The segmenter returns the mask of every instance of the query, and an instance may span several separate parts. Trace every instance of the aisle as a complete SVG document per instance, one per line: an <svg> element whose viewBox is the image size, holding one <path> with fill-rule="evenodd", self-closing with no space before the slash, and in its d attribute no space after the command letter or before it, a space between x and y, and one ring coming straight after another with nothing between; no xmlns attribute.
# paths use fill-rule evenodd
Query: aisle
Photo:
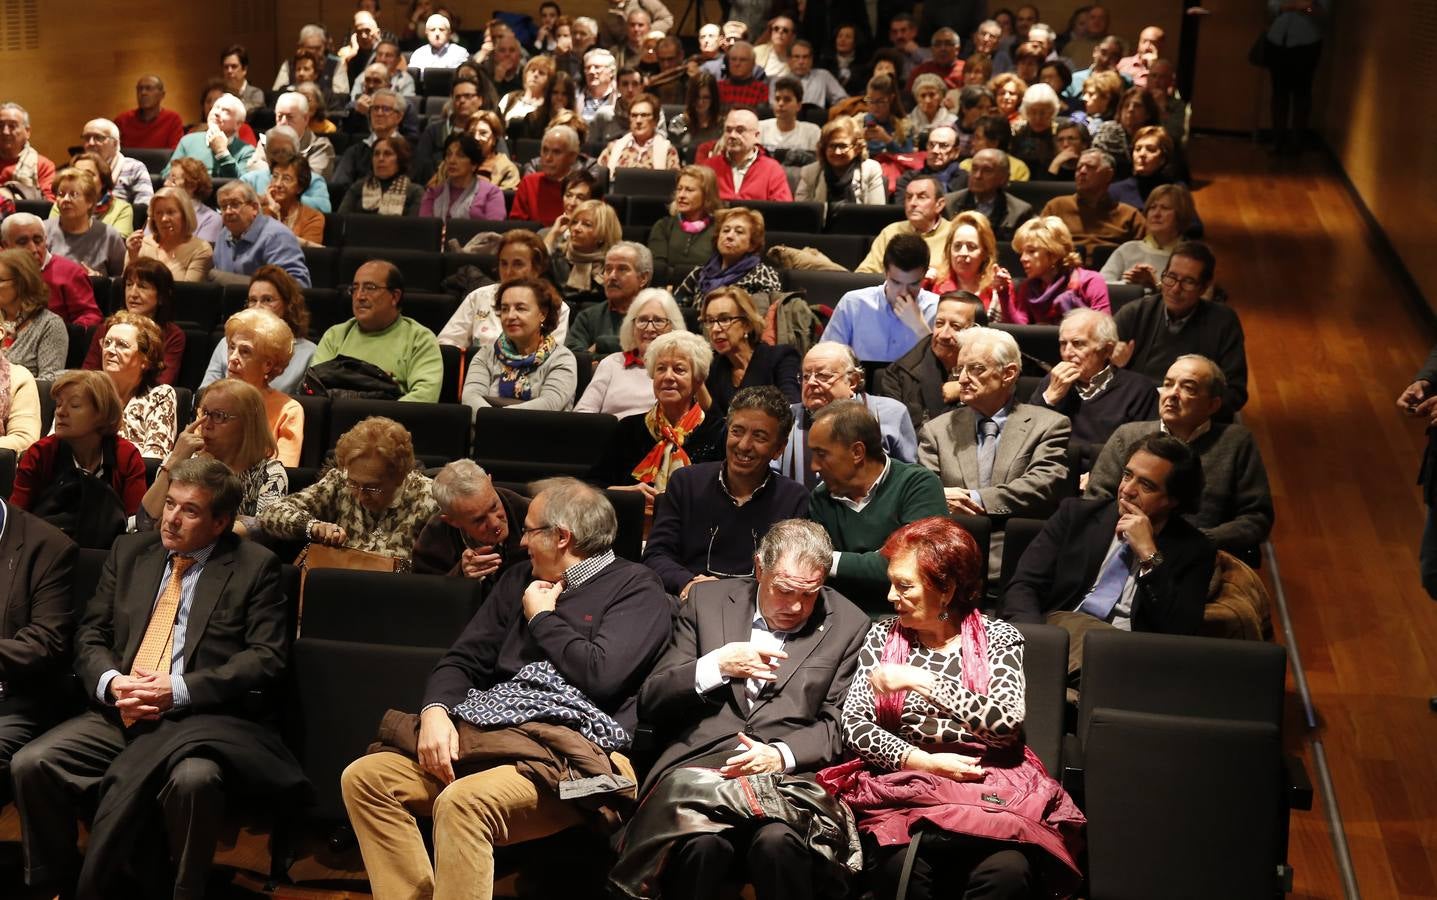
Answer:
<svg viewBox="0 0 1437 900"><path fill-rule="evenodd" d="M1274 543L1363 898L1437 898L1437 715L1428 710L1428 698L1437 693L1437 608L1420 588L1416 550L1424 515L1414 478L1424 441L1421 426L1398 415L1394 400L1425 358L1435 335L1385 268L1340 177L1322 157L1275 161L1245 140L1206 138L1194 142L1199 208L1219 260L1217 278L1229 291L1246 329L1251 398L1243 417L1255 432L1270 474L1277 514ZM1292 860L1297 867L1296 897L1342 897L1320 800L1313 812L1294 817ZM1291 715L1292 734L1300 735L1301 716Z"/></svg>

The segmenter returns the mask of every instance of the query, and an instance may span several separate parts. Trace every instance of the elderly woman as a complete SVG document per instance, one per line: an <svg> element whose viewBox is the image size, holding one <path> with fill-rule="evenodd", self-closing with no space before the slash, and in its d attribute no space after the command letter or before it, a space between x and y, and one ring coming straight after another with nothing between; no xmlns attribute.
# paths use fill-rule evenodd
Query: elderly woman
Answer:
<svg viewBox="0 0 1437 900"><path fill-rule="evenodd" d="M521 171L508 155L497 150L505 137L505 123L491 110L481 110L474 115L471 121L472 133L479 145L481 158L476 164L476 175L501 190L511 190L517 187L522 175ZM502 214L493 218L503 219Z"/></svg>
<svg viewBox="0 0 1437 900"><path fill-rule="evenodd" d="M996 104L996 114L1006 118L1011 125L1015 127L1021 115L1021 104L1029 85L1021 78L1009 72L995 76L988 85L994 96Z"/></svg>
<svg viewBox="0 0 1437 900"><path fill-rule="evenodd" d="M900 880L907 881L909 898L971 895L981 884L983 897L1020 898L1070 895L1082 879L1075 860L1083 819L1073 802L1024 744L1025 689L1022 634L1012 625L983 615L978 609L985 561L975 541L962 527L945 517L928 517L900 527L880 550L888 562L889 596L898 616L877 621L870 630L843 705L843 742L856 759L821 772L818 780L853 808L875 896L894 897ZM974 813L984 794L1012 795L1021 784L1024 797L1036 792L1046 800L1031 806L1043 818L1031 823L1022 843L1013 840L1011 822ZM896 812L915 827L880 827Z"/></svg>
<svg viewBox="0 0 1437 900"><path fill-rule="evenodd" d="M1118 247L1105 263L1101 273L1107 283L1122 282L1143 285L1155 291L1160 290L1160 276L1172 251L1197 220L1191 193L1182 184L1166 184L1155 187L1149 195L1145 212L1147 232L1143 239L1126 242Z"/></svg>
<svg viewBox="0 0 1437 900"><path fill-rule="evenodd" d="M783 290L779 272L762 260L765 247L765 224L763 215L745 207L733 207L715 213L715 252L702 267L690 271L675 292L675 297L683 305L699 305L708 293L720 287L737 286L750 293L773 293Z"/></svg>
<svg viewBox="0 0 1437 900"><path fill-rule="evenodd" d="M132 205L123 199L113 196L114 181L111 169L98 155L91 153L80 153L71 157L70 167L90 172L98 181L101 190L92 214L95 218L114 229L123 238L127 238L134 230ZM58 204L51 209L51 219L59 215Z"/></svg>
<svg viewBox="0 0 1437 900"><path fill-rule="evenodd" d="M160 384L173 385L177 383L186 344L186 334L174 321L173 296L174 281L169 269L155 259L139 259L126 269L124 277L124 308L133 314L150 319L161 330L163 345L163 367L156 376ZM83 364L84 369L102 369L104 340L108 332L108 321L95 332Z"/></svg>
<svg viewBox="0 0 1437 900"><path fill-rule="evenodd" d="M496 315L504 332L494 341L481 347L468 369L461 394L462 402L475 410L494 405L558 411L572 408L577 382L577 364L574 353L553 337L563 302L549 282L531 278L501 283L496 298Z"/></svg>
<svg viewBox="0 0 1437 900"><path fill-rule="evenodd" d="M213 191L213 183L208 171L200 161L190 158L182 158L173 161L169 172L165 179L164 185L184 192L191 202L191 209L195 220L192 236L211 245L219 240L224 230L220 214L205 203ZM157 233L157 240L165 236ZM181 280L193 280L187 277Z"/></svg>
<svg viewBox="0 0 1437 900"><path fill-rule="evenodd" d="M466 296L439 334L438 343L465 351L482 348L496 341L503 330L495 310L499 284L495 283L478 288ZM512 229L501 236L498 254L499 283L527 279L543 278L550 270L549 255L543 241L533 232L526 229ZM560 304L558 323L552 333L556 342L563 343L568 328L569 310L567 304Z"/></svg>
<svg viewBox="0 0 1437 900"><path fill-rule="evenodd" d="M1169 134L1159 125L1148 125L1137 131L1132 148L1132 176L1116 181L1109 185L1109 194L1113 199L1133 206L1141 211L1145 210L1148 198L1155 188L1180 182L1174 171L1176 167L1174 163L1175 145Z"/></svg>
<svg viewBox="0 0 1437 900"><path fill-rule="evenodd" d="M502 220L506 213L502 190L477 175L478 166L484 161L483 151L478 141L468 133L456 132L449 135L443 146L443 162L429 188L424 192L419 211L420 216L450 219Z"/></svg>
<svg viewBox="0 0 1437 900"><path fill-rule="evenodd" d="M700 325L714 352L714 359L705 383L712 401L712 414L718 418L726 414L730 400L741 388L764 385L777 386L791 404L801 401L799 377L801 362L796 347L763 343L764 319L758 312L749 293L741 287L732 285L718 288L703 295L699 309Z"/></svg>
<svg viewBox="0 0 1437 900"><path fill-rule="evenodd" d="M20 457L39 439L41 430L40 405L38 392L34 376L25 366L11 363L4 353L0 353L0 450L10 450Z"/></svg>
<svg viewBox="0 0 1437 900"><path fill-rule="evenodd" d="M885 178L880 163L868 158L868 148L861 128L855 119L845 116L830 121L822 128L817 150L818 160L800 169L794 199L799 201L883 204L887 202Z"/></svg>
<svg viewBox="0 0 1437 900"><path fill-rule="evenodd" d="M224 343L228 349L227 378L241 381L258 390L267 426L275 443L277 458L285 466L298 467L304 436L304 410L297 400L271 387L274 378L286 370L293 352L294 340L288 325L274 313L258 306L236 312L226 323Z"/></svg>
<svg viewBox="0 0 1437 900"><path fill-rule="evenodd" d="M427 521L441 511L432 497L432 481L416 469L412 438L404 427L391 419L376 416L364 419L339 438L335 451L335 466L316 483L269 506L258 515L258 526L264 533L283 540L302 540L382 554L408 562L415 542Z"/></svg>
<svg viewBox="0 0 1437 900"><path fill-rule="evenodd" d="M1069 310L1079 307L1110 311L1110 302L1106 284L1099 273L1081 267L1081 257L1076 251L1070 231L1059 217L1050 216L1032 219L1020 226L1014 237L1013 246L1019 253L1026 277L1011 293L1010 302L1002 304L1001 321L1014 324L1042 324L1057 325Z"/></svg>
<svg viewBox="0 0 1437 900"><path fill-rule="evenodd" d="M9 503L41 516L87 547L107 548L124 529L126 518L136 513L146 489L145 464L134 443L118 435L122 405L109 378L98 372L71 371L61 374L49 391L54 404L52 433L32 444L20 459ZM95 482L76 477L80 472L88 473L109 489L113 497L94 491Z"/></svg>
<svg viewBox="0 0 1437 900"><path fill-rule="evenodd" d="M687 331L682 313L673 297L667 290L648 288L639 292L629 306L618 332L621 350L607 355L599 362L583 395L575 405L575 411L605 413L621 417L645 412L654 405L653 381L645 369L645 356L652 341L665 333Z"/></svg>
<svg viewBox="0 0 1437 900"><path fill-rule="evenodd" d="M177 397L172 386L158 382L158 377L164 369L162 335L160 328L149 317L126 310L119 310L102 323L103 334L101 369L111 380L124 408L118 434L132 442L144 457L161 459L172 449L178 428Z"/></svg>
<svg viewBox="0 0 1437 900"><path fill-rule="evenodd" d="M244 490L234 528L237 534L245 536L256 528L258 514L283 498L288 491L288 479L284 463L277 458L275 438L266 419L264 400L253 386L241 380L227 378L213 383L197 397L195 419L179 435L173 449L158 468L154 481L143 497L137 523L138 530L149 530L161 518L166 494L169 488L169 472L176 465L194 456L209 457L222 462L240 477Z"/></svg>
<svg viewBox="0 0 1437 900"><path fill-rule="evenodd" d="M0 352L10 363L22 367L39 380L50 380L65 367L69 337L64 320L47 308L49 292L38 265L28 251L20 249L0 250Z"/></svg>
<svg viewBox="0 0 1437 900"><path fill-rule="evenodd" d="M567 299L602 299L604 287L603 280L604 259L609 249L622 239L622 228L613 207L601 200L585 200L578 204L568 225L569 238L562 253L556 253L552 258L555 280ZM556 220L554 231L558 230L561 224Z"/></svg>
<svg viewBox="0 0 1437 900"><path fill-rule="evenodd" d="M723 206L714 170L706 166L689 165L681 169L677 178L668 216L661 218L651 227L648 242L656 263L662 263L680 271L704 265L714 255L714 217Z"/></svg>
<svg viewBox="0 0 1437 900"><path fill-rule="evenodd" d="M115 229L92 217L100 192L100 180L88 170L68 167L55 174L54 187L58 217L44 222L49 251L83 265L91 275L117 276L123 271L126 251L124 239Z"/></svg>
<svg viewBox="0 0 1437 900"><path fill-rule="evenodd" d="M1010 146L1010 153L1024 161L1032 173L1046 173L1049 165L1056 153L1054 122L1060 107L1058 95L1048 84L1038 83L1029 87L1025 93L1020 109L1024 122L1014 133Z"/></svg>
<svg viewBox="0 0 1437 900"><path fill-rule="evenodd" d="M555 71L554 58L543 55L535 55L523 66L522 81L522 88L506 95L500 100L499 111L504 117L505 122L520 120L544 105L550 81Z"/></svg>
<svg viewBox="0 0 1437 900"><path fill-rule="evenodd" d="M132 233L126 241L127 265L132 265L140 259L156 260L167 266L175 281L196 283L206 281L213 266L213 249L210 243L196 235L197 222L194 204L189 193L179 187L167 186L159 189L152 196L148 211L149 228ZM178 165L172 172L171 178L177 178L182 171ZM216 214L206 206L208 212Z"/></svg>
<svg viewBox="0 0 1437 900"><path fill-rule="evenodd" d="M710 413L710 400L705 385L713 353L705 339L689 332L669 332L654 339L645 354L645 366L651 380L654 403L647 412L620 418L594 479L617 489L642 492L649 502L666 489L671 473L686 465L720 460L724 457L725 431L723 416Z"/></svg>
<svg viewBox="0 0 1437 900"><path fill-rule="evenodd" d="M950 231L945 255L949 263L948 276L933 286L932 291L940 295L952 291L967 291L979 297L990 318L997 321L1003 307L1011 302L1012 276L1006 269L999 265L996 238L987 216L975 211L966 211L957 216Z"/></svg>
<svg viewBox="0 0 1437 900"><path fill-rule="evenodd" d="M265 215L277 219L293 232L302 246L324 246L325 215L301 201L314 179L308 160L293 150L278 148L268 152L268 186L261 192L257 191L261 208Z"/></svg>
<svg viewBox="0 0 1437 900"><path fill-rule="evenodd" d="M914 82L912 88L915 104L907 119L906 126L907 130L916 137L926 136L933 128L943 126L956 126L958 120L955 114L943 106L943 102L947 87L942 78L930 72L919 76Z"/></svg>
<svg viewBox="0 0 1437 900"><path fill-rule="evenodd" d="M247 298L247 309L265 309L282 319L293 337L293 349L287 364L280 373L270 378L269 387L286 394L295 394L298 390L317 346L307 338L310 317L302 290L288 273L276 266L266 265L256 270L251 277ZM230 352L227 339L222 338L215 348L200 387L204 387L213 382L229 375Z"/></svg>
<svg viewBox="0 0 1437 900"><path fill-rule="evenodd" d="M718 140L722 135L724 115L719 95L717 78L708 72L700 70L697 74L689 76L687 93L683 111L667 120L668 139L678 147L685 161L693 161L698 148L703 144Z"/></svg>
<svg viewBox="0 0 1437 900"><path fill-rule="evenodd" d="M412 182L406 174L410 163L411 151L409 143L403 136L397 134L376 140L371 153L371 174L353 184L347 192L338 209L338 214L368 213L411 216L418 215L424 189L420 185Z"/></svg>
<svg viewBox="0 0 1437 900"><path fill-rule="evenodd" d="M679 152L665 136L658 133L657 128L661 107L657 98L648 93L641 93L629 103L629 132L607 144L599 156L598 164L608 170L611 180L616 176L618 168L640 168L660 170L678 170L681 164Z"/></svg>

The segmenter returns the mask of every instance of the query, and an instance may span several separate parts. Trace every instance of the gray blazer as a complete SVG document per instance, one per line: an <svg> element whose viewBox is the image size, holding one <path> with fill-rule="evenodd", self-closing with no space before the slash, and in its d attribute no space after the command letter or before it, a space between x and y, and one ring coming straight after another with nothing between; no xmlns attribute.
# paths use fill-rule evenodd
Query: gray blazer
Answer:
<svg viewBox="0 0 1437 900"><path fill-rule="evenodd" d="M966 406L928 421L919 434L918 462L939 474L944 486L977 489L989 516L1048 517L1058 506L1068 474L1066 455L1071 427L1068 417L1038 406L1020 403L1014 406L999 437L990 487L979 488L976 440L976 414Z"/></svg>
<svg viewBox="0 0 1437 900"><path fill-rule="evenodd" d="M757 599L757 581L751 577L727 579L696 585L676 616L671 641L639 692L639 720L656 728L662 750L638 796L642 797L671 768L738 745L737 733L741 731L765 742L783 741L794 754L797 772L813 771L835 760L841 751L840 715L847 688L857 668L858 655L869 626L869 617L834 589L824 587L804 629L789 638L776 681L762 693L752 709L748 708L744 681L735 679L702 696L695 691L695 670L700 657L731 642L749 641Z"/></svg>

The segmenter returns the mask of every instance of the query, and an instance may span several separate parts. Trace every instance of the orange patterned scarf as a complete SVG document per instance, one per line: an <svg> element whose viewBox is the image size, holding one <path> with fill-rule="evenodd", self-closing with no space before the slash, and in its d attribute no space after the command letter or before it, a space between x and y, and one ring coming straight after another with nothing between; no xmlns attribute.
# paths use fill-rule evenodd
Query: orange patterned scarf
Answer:
<svg viewBox="0 0 1437 900"><path fill-rule="evenodd" d="M695 402L676 424L670 424L657 403L645 416L645 424L657 443L632 471L633 477L639 482L653 485L660 492L665 491L671 472L690 464L690 458L683 448L686 437L705 420L702 407Z"/></svg>

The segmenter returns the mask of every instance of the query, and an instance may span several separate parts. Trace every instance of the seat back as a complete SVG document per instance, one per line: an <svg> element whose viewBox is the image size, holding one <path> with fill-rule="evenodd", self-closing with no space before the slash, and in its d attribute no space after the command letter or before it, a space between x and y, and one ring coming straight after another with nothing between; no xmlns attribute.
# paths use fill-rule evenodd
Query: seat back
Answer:
<svg viewBox="0 0 1437 900"><path fill-rule="evenodd" d="M303 633L304 637L377 644L447 648L455 642L482 602L480 583L468 578L449 578L438 575L401 574L316 568L307 574L304 585Z"/></svg>
<svg viewBox="0 0 1437 900"><path fill-rule="evenodd" d="M442 220L432 217L416 217L370 214L349 214L345 224L344 247L381 248L386 251L393 249L403 249L438 252L441 242Z"/></svg>
<svg viewBox="0 0 1437 900"><path fill-rule="evenodd" d="M642 227L648 229L661 218L668 215L669 198L657 196L630 196L626 218L624 222L626 226Z"/></svg>
<svg viewBox="0 0 1437 900"><path fill-rule="evenodd" d="M999 323L995 327L1012 335L1018 344L1020 352L1027 357L1053 366L1061 360L1058 345L1058 325L1031 325ZM1039 374L1040 370L1028 359L1024 359L1024 374Z"/></svg>
<svg viewBox="0 0 1437 900"><path fill-rule="evenodd" d="M185 343L176 385L196 390L203 379L215 346L211 339L211 332L193 327L184 327Z"/></svg>
<svg viewBox="0 0 1437 900"><path fill-rule="evenodd" d="M425 465L443 465L452 460L463 458L469 455L470 410L461 404L419 403L383 400L341 398L333 400L330 407L328 437L324 447L326 451L334 447L340 436L368 416L385 416L398 422L408 430L413 440L415 455Z"/></svg>
<svg viewBox="0 0 1437 900"><path fill-rule="evenodd" d="M17 466L17 456L15 450L8 448L0 448L0 498L9 498L13 488Z"/></svg>
<svg viewBox="0 0 1437 900"><path fill-rule="evenodd" d="M1139 299L1150 291L1145 286L1125 283L1116 283L1108 282L1107 286L1111 310L1114 315L1124 306Z"/></svg>
<svg viewBox="0 0 1437 900"><path fill-rule="evenodd" d="M328 397L299 394L295 398L303 409L304 417L301 452L299 461L301 467L319 468L328 448L326 440L328 434L330 401ZM291 482L290 494L298 489Z"/></svg>
<svg viewBox="0 0 1437 900"><path fill-rule="evenodd" d="M224 299L223 290L219 285L212 283L175 282L172 305L174 322L182 327L192 327L208 333L220 322ZM116 281L122 296L123 282ZM123 304L123 299L118 299L116 308Z"/></svg>
<svg viewBox="0 0 1437 900"><path fill-rule="evenodd" d="M1045 520L1014 517L1006 520L1004 527L1004 539L1000 569L1000 583L997 587L1000 594L1010 582L1023 555L1029 545L1046 524Z"/></svg>
<svg viewBox="0 0 1437 900"><path fill-rule="evenodd" d="M980 552L980 558L985 560L989 558L993 527L992 521L986 516L975 516L959 514L950 514L949 518L964 528L974 538ZM984 594L987 594L987 567L984 565L982 575L984 582Z"/></svg>
<svg viewBox="0 0 1437 900"><path fill-rule="evenodd" d="M797 248L811 248L821 252L834 262L850 270L856 268L861 262L872 239L852 234L831 234L809 233L784 230L785 231L766 231L766 246L771 247L782 245Z"/></svg>
<svg viewBox="0 0 1437 900"><path fill-rule="evenodd" d="M660 170L645 168L617 168L611 189L614 194L630 196L643 196L667 198L671 197L674 191L678 172L670 170Z"/></svg>
<svg viewBox="0 0 1437 900"><path fill-rule="evenodd" d="M785 285L789 290L803 290L809 304L835 307L843 295L850 291L881 284L884 277L880 274L800 270L786 270L783 274Z"/></svg>
<svg viewBox="0 0 1437 900"><path fill-rule="evenodd" d="M1026 685L1025 694L1026 713L1024 727L1026 741L1052 776L1061 777L1062 770L1061 747L1065 729L1066 693L1069 635L1064 629L1054 626L1034 624L1021 624L1016 626L1024 638L1023 666Z"/></svg>
<svg viewBox="0 0 1437 900"><path fill-rule="evenodd" d="M478 409L474 424L474 459L497 480L523 482L554 475L570 475L581 479L587 477L601 456L618 421L616 417L607 414L545 411L527 409L490 407Z"/></svg>
<svg viewBox="0 0 1437 900"><path fill-rule="evenodd" d="M1030 181L1024 182L1009 182L1005 189L1014 196L1031 204L1035 215L1040 214L1045 205L1052 199L1062 196L1072 196L1075 191L1072 182L1048 181Z"/></svg>
<svg viewBox="0 0 1437 900"><path fill-rule="evenodd" d="M498 220L452 219L447 223L445 235L446 241L451 240L457 241L462 246L479 233L490 232L501 234L513 229L523 229L537 232L542 226L539 222L528 220Z"/></svg>
<svg viewBox="0 0 1437 900"><path fill-rule="evenodd" d="M339 249L332 247L304 247L302 251L310 274L312 288L319 289L330 289L335 287L336 282L335 275L339 254Z"/></svg>
<svg viewBox="0 0 1437 900"><path fill-rule="evenodd" d="M336 283L342 287L350 283L357 269L367 262L377 259L383 259L396 265L403 274L406 292L439 291L444 276L442 256L437 249L420 250L416 249L347 245L340 251L336 272Z"/></svg>
<svg viewBox="0 0 1437 900"><path fill-rule="evenodd" d="M727 204L731 207L745 207L760 213L766 222L783 223L786 231L805 232L815 234L823 232L824 214L824 204L810 201L778 201L736 200Z"/></svg>
<svg viewBox="0 0 1437 900"><path fill-rule="evenodd" d="M904 220L904 209L902 205L892 204L867 204L840 202L829 205L826 231L830 233L875 236L884 228L891 224Z"/></svg>
<svg viewBox="0 0 1437 900"><path fill-rule="evenodd" d="M145 164L147 171L151 173L157 173L162 172L169 161L173 151L157 148L138 148L126 147L123 151L123 155L137 160Z"/></svg>

